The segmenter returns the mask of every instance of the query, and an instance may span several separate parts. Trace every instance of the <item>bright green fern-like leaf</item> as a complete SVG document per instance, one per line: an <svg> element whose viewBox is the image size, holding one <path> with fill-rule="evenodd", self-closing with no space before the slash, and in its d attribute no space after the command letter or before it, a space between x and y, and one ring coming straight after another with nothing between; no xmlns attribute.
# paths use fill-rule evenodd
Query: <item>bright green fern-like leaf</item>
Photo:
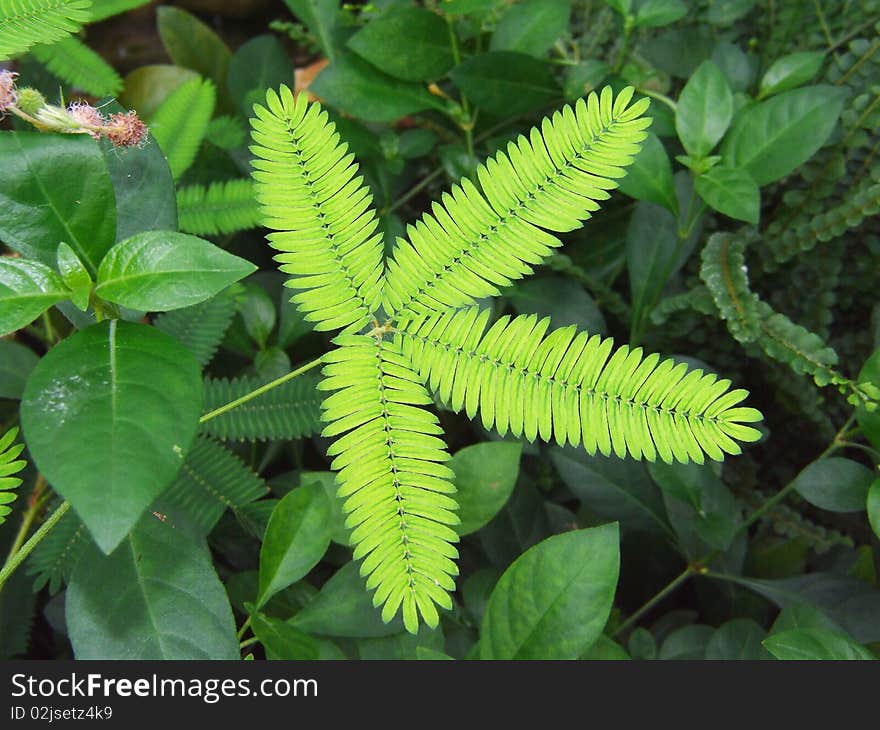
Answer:
<svg viewBox="0 0 880 730"><path fill-rule="evenodd" d="M0 526L11 512L10 504L16 499L17 495L15 491L21 484L22 480L16 476L21 471L25 468L26 464L24 460L18 459L24 448L24 444L16 444L15 440L18 434L18 428L12 428L0 440Z"/></svg>
<svg viewBox="0 0 880 730"><path fill-rule="evenodd" d="M173 337L190 350L203 367L213 359L237 310L236 291L241 291L239 285L235 285L208 300L188 307L163 313L156 318L154 323L157 328Z"/></svg>
<svg viewBox="0 0 880 730"><path fill-rule="evenodd" d="M760 412L739 405L748 392L729 389L731 382L658 356L624 346L614 349L612 339L580 332L573 326L548 332L550 321L533 315L500 318L487 330L490 311L470 308L400 323L397 338L405 353L432 390L455 410L465 410L471 419L479 413L484 427L529 439L555 440L559 444L583 445L589 453L656 460L703 463L704 453L713 459L742 452L736 440L750 442L760 438L760 432L746 424L761 420Z"/></svg>
<svg viewBox="0 0 880 730"><path fill-rule="evenodd" d="M205 422L202 428L203 432L221 440L245 441L300 438L318 433L322 429L320 409L321 397L316 390L318 378L310 374L305 374L265 393L231 410ZM243 377L231 380L206 378L204 382L204 410L208 412L246 395L265 383L254 377Z"/></svg>
<svg viewBox="0 0 880 730"><path fill-rule="evenodd" d="M90 20L91 0L0 0L0 60L4 60L26 51L36 44L54 43L71 34L79 31L82 25Z"/></svg>
<svg viewBox="0 0 880 730"><path fill-rule="evenodd" d="M96 96L115 96L122 90L123 82L119 75L102 57L76 38L71 36L54 43L37 45L31 51L35 58L45 66L55 75L75 88Z"/></svg>
<svg viewBox="0 0 880 730"><path fill-rule="evenodd" d="M89 11L89 22L96 22L147 4L153 0L96 0Z"/></svg>
<svg viewBox="0 0 880 730"><path fill-rule="evenodd" d="M407 228L408 241L399 238L389 267L384 292L385 309L399 317L472 305L477 299L498 294L500 289L529 273L562 242L548 231L563 232L579 228L609 195L637 153L651 119L641 116L648 105L647 98L630 106L632 88L612 99L611 89L606 87L600 96L593 95L544 119L540 129L533 128L528 138L521 136L478 168L477 175L482 193L466 178L415 224Z"/></svg>
<svg viewBox="0 0 880 730"><path fill-rule="evenodd" d="M179 224L180 230L197 235L207 235L228 234L256 227L260 224L260 211L254 196L253 183L246 179L212 183L207 187L200 185L193 185L180 188L177 193Z"/></svg>
<svg viewBox="0 0 880 730"><path fill-rule="evenodd" d="M254 105L256 117L251 119L253 140L255 193L261 206L264 225L274 231L268 235L269 244L279 252L275 257L283 272L296 276L286 284L298 292L291 298L318 330L348 329L356 330L369 323L381 300L383 265L383 235L377 231L378 219L371 207L372 197L357 174L358 167L319 104L309 104L304 93L295 100L289 88L281 87L280 94L269 89L266 107Z"/></svg>
<svg viewBox="0 0 880 730"><path fill-rule="evenodd" d="M35 576L34 591L38 591L48 585L50 593L55 594L67 583L77 563L91 541L86 526L73 510L68 510L54 527L37 546L29 558L27 572Z"/></svg>
<svg viewBox="0 0 880 730"><path fill-rule="evenodd" d="M206 134L206 139L212 144L222 149L231 150L241 146L243 144L245 136L245 129L239 118L231 116L225 115L212 119L208 127Z"/></svg>
<svg viewBox="0 0 880 730"><path fill-rule="evenodd" d="M269 491L264 482L246 466L240 458L221 445L207 438L199 437L188 452L177 478L162 495L156 509L161 512L165 509L183 513L206 535L211 531L227 508L234 510L265 495Z"/></svg>
<svg viewBox="0 0 880 730"><path fill-rule="evenodd" d="M216 97L215 87L211 81L199 77L191 79L177 88L164 100L150 120L150 130L167 158L174 178L178 179L192 164L207 131L209 122L213 114Z"/></svg>
<svg viewBox="0 0 880 730"><path fill-rule="evenodd" d="M434 402L395 343L366 335L341 335L334 340L339 347L326 356L320 389L336 391L323 402L323 417L327 425L322 435L338 437L327 453L334 458L331 468L338 471L338 496L343 499L354 548L354 559L363 559L361 574L367 576L367 589L375 589L374 605L383 606L382 617L387 622L402 608L405 627L416 633L419 613L428 625L435 628L439 620L435 603L449 610L452 604L448 592L454 590L457 533L451 527L458 524L452 472L443 462L450 460L436 416L420 407Z"/></svg>
<svg viewBox="0 0 880 730"><path fill-rule="evenodd" d="M323 402L324 436L336 438L329 450L360 570L386 622L401 611L407 630L415 632L420 621L436 626L439 607L448 609L457 571L455 486L438 420L427 408L433 401L429 391L500 432L584 445L588 451L654 460L699 462L741 452L738 442L755 442L761 433L749 425L762 418L756 410L740 405L747 393L722 379L625 346L614 349L612 341L567 328L549 331L549 320L532 316L504 317L489 328L489 314L472 305L524 276L562 244L554 234L578 228L617 185L645 137L647 99L631 105L632 88L614 98L609 88L564 108L479 167L475 183L465 180L407 232L409 241L399 240L384 275L381 234L353 159L320 106L284 88L268 92L266 106L256 106L252 127L255 192L281 270L292 275L293 300L318 330L343 330L324 359L320 391L333 391ZM244 394L232 386L216 397L208 409ZM234 418L236 408L206 424Z"/></svg>

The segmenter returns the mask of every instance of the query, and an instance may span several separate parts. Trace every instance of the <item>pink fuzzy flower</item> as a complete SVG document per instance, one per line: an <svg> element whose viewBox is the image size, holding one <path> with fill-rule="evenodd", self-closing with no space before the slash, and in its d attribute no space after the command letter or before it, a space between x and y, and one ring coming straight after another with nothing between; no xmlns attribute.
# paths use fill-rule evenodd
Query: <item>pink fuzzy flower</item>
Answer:
<svg viewBox="0 0 880 730"><path fill-rule="evenodd" d="M17 93L15 84L15 80L18 74L7 70L0 70L0 117L12 106L17 102Z"/></svg>
<svg viewBox="0 0 880 730"><path fill-rule="evenodd" d="M126 113L116 113L110 116L109 122L104 128L104 133L114 146L138 146L146 142L148 130L146 126L138 117L135 111L130 111Z"/></svg>
<svg viewBox="0 0 880 730"><path fill-rule="evenodd" d="M89 104L84 102L74 102L68 106L67 111L70 117L79 124L88 127L102 128L105 123L105 119L97 109ZM87 132L95 139L100 139L102 129L94 129Z"/></svg>

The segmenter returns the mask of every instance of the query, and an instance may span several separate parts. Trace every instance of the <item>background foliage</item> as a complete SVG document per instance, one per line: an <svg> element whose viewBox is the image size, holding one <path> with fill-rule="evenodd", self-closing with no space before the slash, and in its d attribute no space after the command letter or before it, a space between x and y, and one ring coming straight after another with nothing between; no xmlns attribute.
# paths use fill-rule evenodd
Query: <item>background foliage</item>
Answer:
<svg viewBox="0 0 880 730"><path fill-rule="evenodd" d="M137 110L152 132L145 146L120 150L87 137L40 133L11 114L0 133L0 331L0 546L14 558L34 531L50 528L19 569L0 578L0 657L439 658L875 658L879 651L880 417L874 409L880 382L880 224L880 4L875 0L437 0L184 2L0 0L0 60L53 103L77 98ZM534 314L661 353L732 380L765 415L763 441L720 463L671 465L587 454L583 449L502 438L437 403L458 490L461 576L438 628L408 635L399 618L384 624L359 576L321 429L317 371L309 371L199 425L198 419L321 356L331 345L290 302L259 224L246 131L253 104L282 83L320 98L357 160L376 207L386 252L450 185L555 109L607 84L650 98L650 135L619 189L533 276L482 302L496 316ZM32 27L14 15L23 7L51 14ZM87 418L68 420L65 405L76 396ZM118 600L121 590L140 581L149 588ZM110 358L122 379L108 387Z"/></svg>

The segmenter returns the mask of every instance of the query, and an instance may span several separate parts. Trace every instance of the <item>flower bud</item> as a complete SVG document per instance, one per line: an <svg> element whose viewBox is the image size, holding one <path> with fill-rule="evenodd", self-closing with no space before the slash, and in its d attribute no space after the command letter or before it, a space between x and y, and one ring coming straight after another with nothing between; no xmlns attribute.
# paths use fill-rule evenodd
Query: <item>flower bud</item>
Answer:
<svg viewBox="0 0 880 730"><path fill-rule="evenodd" d="M18 98L16 104L21 111L32 116L36 115L46 104L46 99L38 90L28 87L18 89L17 94Z"/></svg>

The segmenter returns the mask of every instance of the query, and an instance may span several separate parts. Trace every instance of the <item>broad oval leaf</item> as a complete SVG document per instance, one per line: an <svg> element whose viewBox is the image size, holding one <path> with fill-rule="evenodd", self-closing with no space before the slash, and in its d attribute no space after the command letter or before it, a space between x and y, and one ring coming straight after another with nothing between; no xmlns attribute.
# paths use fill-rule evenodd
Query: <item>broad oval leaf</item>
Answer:
<svg viewBox="0 0 880 730"><path fill-rule="evenodd" d="M84 265L67 243L61 242L58 247L57 254L57 267L65 284L70 290L70 298L80 311L87 311L92 285L92 279Z"/></svg>
<svg viewBox="0 0 880 730"><path fill-rule="evenodd" d="M24 389L26 381L30 373L39 361L39 357L29 348L19 343L4 339L0 339L0 399L20 399Z"/></svg>
<svg viewBox="0 0 880 730"><path fill-rule="evenodd" d="M330 512L329 501L322 484L312 483L291 491L280 501L271 514L260 552L259 588L257 602L257 609L276 593L304 577L322 558L330 543Z"/></svg>
<svg viewBox="0 0 880 730"><path fill-rule="evenodd" d="M136 310L147 311L166 311L194 305L207 299L256 270L253 264L229 253L209 242L191 235L168 231L148 231L131 237L113 247L101 263L96 290L100 297Z"/></svg>
<svg viewBox="0 0 880 730"><path fill-rule="evenodd" d="M699 158L705 157L723 137L729 126L733 115L733 96L729 85L724 75L713 61L704 61L693 74L683 89L677 103L675 122L678 136L689 155Z"/></svg>
<svg viewBox="0 0 880 730"><path fill-rule="evenodd" d="M798 474L795 480L795 490L810 503L822 509L837 512L856 512L864 510L869 489L873 480L872 472L861 464L853 460L837 457L831 457L815 461Z"/></svg>
<svg viewBox="0 0 880 730"><path fill-rule="evenodd" d="M568 26L572 8L571 0L527 0L508 8L501 17L490 40L490 51L516 51L539 57L549 50L566 30Z"/></svg>
<svg viewBox="0 0 880 730"><path fill-rule="evenodd" d="M71 246L94 276L104 255L114 243L116 228L116 212L113 188L104 159L96 142L84 135L51 135L35 132L1 132L0 138L0 211L0 239L16 252L50 266L54 266L58 242L64 240Z"/></svg>
<svg viewBox="0 0 880 730"><path fill-rule="evenodd" d="M282 44L276 37L269 35L261 35L249 40L236 50L229 65L227 85L231 94L246 117L251 115L253 104L264 100L266 88L276 88L283 84L290 84L294 76L293 65Z"/></svg>
<svg viewBox="0 0 880 730"><path fill-rule="evenodd" d="M878 478L872 484L869 490L867 500L867 510L869 521L875 534L880 538L880 478Z"/></svg>
<svg viewBox="0 0 880 730"><path fill-rule="evenodd" d="M627 175L620 181L619 190L626 195L638 200L646 200L667 208L673 215L678 216L678 202L675 191L670 160L663 144L655 134L649 133L633 163L628 170Z"/></svg>
<svg viewBox="0 0 880 730"><path fill-rule="evenodd" d="M758 96L759 100L797 87L813 78L819 70L825 57L824 53L817 51L791 53L776 60L765 73L761 81Z"/></svg>
<svg viewBox="0 0 880 730"><path fill-rule="evenodd" d="M190 353L172 338L149 326L112 320L81 330L55 347L38 363L27 383L21 405L22 425L29 451L53 488L70 502L104 552L110 553L132 528L144 510L173 479L196 432L203 398L199 365Z"/></svg>
<svg viewBox="0 0 880 730"><path fill-rule="evenodd" d="M355 638L369 638L389 636L402 633L405 629L399 615L387 624L382 622L379 611L373 606L371 597L364 587L364 578L360 576L357 564L352 561L340 568L322 587L318 595L289 621L292 626L308 634Z"/></svg>
<svg viewBox="0 0 880 730"><path fill-rule="evenodd" d="M763 641L764 646L776 659L785 660L876 660L875 656L866 649L845 635L819 629L804 628L786 631L772 635Z"/></svg>
<svg viewBox="0 0 880 730"><path fill-rule="evenodd" d="M619 532L616 522L598 527L573 531L548 538L524 553L502 575L492 593L482 624L480 654L482 659L576 659L594 643L605 626L615 594L619 568Z"/></svg>
<svg viewBox="0 0 880 730"><path fill-rule="evenodd" d="M310 86L310 91L326 102L341 111L363 120L377 122L389 122L419 111L445 108L439 98L432 95L423 85L398 79L386 74L351 52L339 54L330 65L323 69Z"/></svg>
<svg viewBox="0 0 880 730"><path fill-rule="evenodd" d="M65 599L66 623L76 659L129 660L185 659L239 659L239 650L233 616L226 593L214 569L209 551L203 543L197 543L148 514L123 542L109 555L103 555L91 544L74 571Z"/></svg>
<svg viewBox="0 0 880 730"><path fill-rule="evenodd" d="M39 262L10 257L0 257L0 336L11 333L27 325L54 304L70 297L72 293L61 279L52 269Z"/></svg>
<svg viewBox="0 0 880 730"><path fill-rule="evenodd" d="M863 405L856 409L857 422L868 441L876 448L880 449L880 408L869 412ZM859 373L858 382L861 385L869 383L880 388L880 349L877 349L866 361Z"/></svg>
<svg viewBox="0 0 880 730"><path fill-rule="evenodd" d="M747 171L743 169L717 165L695 179L695 190L710 207L732 218L754 224L758 224L760 213L760 189Z"/></svg>
<svg viewBox="0 0 880 730"><path fill-rule="evenodd" d="M705 660L760 660L771 659L770 655L762 644L767 632L754 620L749 618L739 618L728 621L717 629L709 640L705 653Z"/></svg>
<svg viewBox="0 0 880 730"><path fill-rule="evenodd" d="M562 94L549 64L526 54L508 51L494 51L474 56L455 67L450 74L457 87L478 107L493 115L506 118L547 106L561 99Z"/></svg>
<svg viewBox="0 0 880 730"><path fill-rule="evenodd" d="M424 8L402 7L389 10L367 23L348 40L347 46L386 74L407 81L432 81L441 77L454 65L454 57L450 41L450 32L446 22L438 14Z"/></svg>
<svg viewBox="0 0 880 730"><path fill-rule="evenodd" d="M846 92L840 88L824 85L816 85L789 91L750 107L739 115L722 145L722 153L727 164L746 169L759 186L764 186L789 174L807 160L821 148L833 131L841 112Z"/></svg>
<svg viewBox="0 0 880 730"><path fill-rule="evenodd" d="M456 452L449 465L455 474L455 481L457 489L456 500L459 505L458 515L461 521L455 530L461 535L470 534L487 524L505 504L513 491L519 471L519 463L522 445L515 442L485 442L466 447Z"/></svg>

